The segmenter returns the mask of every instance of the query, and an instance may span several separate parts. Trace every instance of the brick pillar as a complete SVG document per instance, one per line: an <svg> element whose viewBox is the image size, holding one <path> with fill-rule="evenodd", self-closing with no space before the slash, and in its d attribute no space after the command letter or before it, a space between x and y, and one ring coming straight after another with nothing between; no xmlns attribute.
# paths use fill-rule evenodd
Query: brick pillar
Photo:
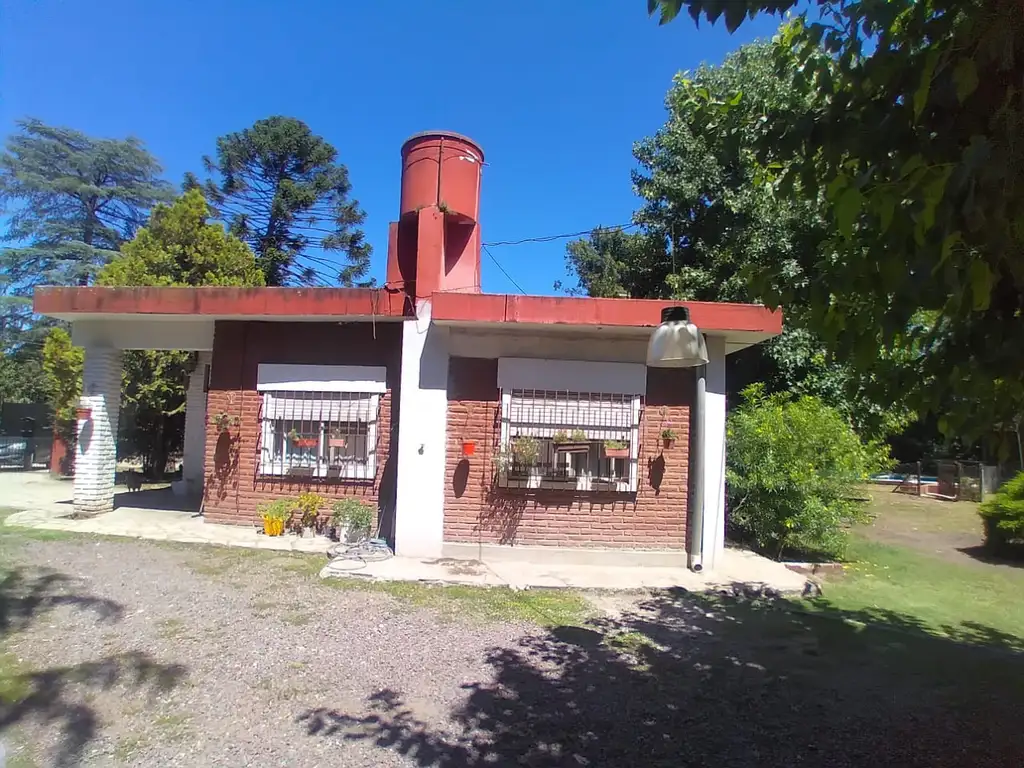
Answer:
<svg viewBox="0 0 1024 768"><path fill-rule="evenodd" d="M205 462L207 411L207 397L204 387L207 380L207 371L212 359L212 351L199 352L196 368L190 376L186 400L184 441L183 446L182 477L185 492L189 494L201 494L203 489Z"/></svg>
<svg viewBox="0 0 1024 768"><path fill-rule="evenodd" d="M83 393L80 400L80 407L92 410L89 417L78 420L78 437L76 449L74 491L75 513L91 515L112 511L113 507L116 460L116 446L120 405L122 372L121 351L103 347L86 347L83 376Z"/></svg>

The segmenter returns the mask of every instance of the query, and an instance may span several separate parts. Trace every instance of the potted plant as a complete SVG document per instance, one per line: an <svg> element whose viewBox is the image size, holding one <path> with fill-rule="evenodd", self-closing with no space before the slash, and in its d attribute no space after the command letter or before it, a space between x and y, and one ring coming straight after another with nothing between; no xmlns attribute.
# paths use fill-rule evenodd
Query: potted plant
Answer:
<svg viewBox="0 0 1024 768"><path fill-rule="evenodd" d="M335 448L347 448L347 437L339 433L332 433L328 438L328 447Z"/></svg>
<svg viewBox="0 0 1024 768"><path fill-rule="evenodd" d="M540 451L540 446L539 442L536 438L528 436L518 436L512 440L511 451L514 463L522 467L530 468L536 465L539 459Z"/></svg>
<svg viewBox="0 0 1024 768"><path fill-rule="evenodd" d="M588 453L590 450L590 442L587 438L585 433L580 429L574 429L571 434L567 434L564 430L559 430L553 435L552 440L556 453Z"/></svg>
<svg viewBox="0 0 1024 768"><path fill-rule="evenodd" d="M472 440L462 440L462 457L471 457L475 455L476 442Z"/></svg>
<svg viewBox="0 0 1024 768"><path fill-rule="evenodd" d="M304 492L299 495L295 504L295 509L299 516L299 524L301 528L303 536L314 535L318 518L319 510L325 505L327 500L321 495L314 492Z"/></svg>
<svg viewBox="0 0 1024 768"><path fill-rule="evenodd" d="M264 534L270 536L279 536L283 535L286 522L292 516L293 504L288 499L278 499L271 502L265 502L258 505L258 513L262 521Z"/></svg>
<svg viewBox="0 0 1024 768"><path fill-rule="evenodd" d="M332 538L339 539L343 528L345 539L350 543L358 543L370 537L374 511L372 505L362 500L354 498L346 498L338 501L333 505L331 520L332 526Z"/></svg>
<svg viewBox="0 0 1024 768"><path fill-rule="evenodd" d="M216 414L211 418L210 423L220 432L227 432L230 428L240 426L240 420L238 416L233 416L225 412L221 412Z"/></svg>
<svg viewBox="0 0 1024 768"><path fill-rule="evenodd" d="M91 418L92 410L91 408L83 406L79 406L75 408L75 415L77 420L87 420Z"/></svg>
<svg viewBox="0 0 1024 768"><path fill-rule="evenodd" d="M606 440L603 444L603 450L605 458L614 459L625 459L629 458L629 447L627 442L619 440Z"/></svg>
<svg viewBox="0 0 1024 768"><path fill-rule="evenodd" d="M671 428L664 428L661 433L664 448L669 449L674 447L676 439L676 432Z"/></svg>

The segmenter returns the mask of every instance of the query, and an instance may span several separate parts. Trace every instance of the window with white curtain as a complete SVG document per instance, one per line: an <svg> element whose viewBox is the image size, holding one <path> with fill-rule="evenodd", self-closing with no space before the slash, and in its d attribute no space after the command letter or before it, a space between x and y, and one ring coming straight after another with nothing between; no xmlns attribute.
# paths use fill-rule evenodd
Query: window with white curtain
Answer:
<svg viewBox="0 0 1024 768"><path fill-rule="evenodd" d="M258 388L262 394L260 455L259 466L262 475L283 475L332 479L372 480L376 474L377 427L380 396L385 387L383 369L339 366L293 366L260 364Z"/></svg>

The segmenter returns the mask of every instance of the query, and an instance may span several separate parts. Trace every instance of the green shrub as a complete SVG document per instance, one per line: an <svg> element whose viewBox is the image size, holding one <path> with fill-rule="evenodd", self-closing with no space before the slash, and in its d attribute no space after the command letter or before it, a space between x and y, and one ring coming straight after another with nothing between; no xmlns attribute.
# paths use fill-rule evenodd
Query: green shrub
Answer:
<svg viewBox="0 0 1024 768"><path fill-rule="evenodd" d="M994 496L980 505L979 513L983 520L986 546L994 552L1004 552L1011 549L1024 550L1024 471L1004 484Z"/></svg>
<svg viewBox="0 0 1024 768"><path fill-rule="evenodd" d="M374 512L374 507L370 504L359 499L349 497L337 501L333 506L332 523L339 527L346 528L349 536L358 539L365 538L370 535Z"/></svg>
<svg viewBox="0 0 1024 768"><path fill-rule="evenodd" d="M268 520L282 521L286 522L291 516L295 506L294 502L288 499L276 499L275 501L258 503L257 510L261 519Z"/></svg>
<svg viewBox="0 0 1024 768"><path fill-rule="evenodd" d="M841 414L815 397L806 396L794 399L788 394L765 395L762 385L754 385L743 392L745 402L728 419L727 490L730 527L754 541L757 546L778 559L786 549L834 557L844 554L847 526L868 517L863 503L854 498L856 484L889 465L887 449L878 443L863 443Z"/></svg>

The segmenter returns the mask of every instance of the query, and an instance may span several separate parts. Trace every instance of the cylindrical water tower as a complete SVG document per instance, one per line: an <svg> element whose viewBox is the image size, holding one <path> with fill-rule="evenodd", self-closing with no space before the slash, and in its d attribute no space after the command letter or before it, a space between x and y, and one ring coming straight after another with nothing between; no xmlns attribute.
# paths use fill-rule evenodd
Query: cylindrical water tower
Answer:
<svg viewBox="0 0 1024 768"><path fill-rule="evenodd" d="M400 210L395 270L389 270L389 282L393 273L407 284L415 279L414 275L429 273L438 277L432 280L437 290L471 292L480 292L480 248L479 203L482 167L484 158L481 148L468 137L448 131L428 131L411 136L402 146L402 176ZM417 241L418 220L424 210L439 213L443 218L441 257L435 256ZM443 258L443 264L423 264L422 259Z"/></svg>

